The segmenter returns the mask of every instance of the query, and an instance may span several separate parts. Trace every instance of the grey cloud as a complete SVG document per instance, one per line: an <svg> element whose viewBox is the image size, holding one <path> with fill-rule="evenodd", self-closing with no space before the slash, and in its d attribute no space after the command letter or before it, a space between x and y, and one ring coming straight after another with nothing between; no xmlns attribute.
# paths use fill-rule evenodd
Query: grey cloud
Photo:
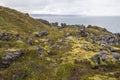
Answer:
<svg viewBox="0 0 120 80"><path fill-rule="evenodd" d="M47 14L51 13L49 14L75 14L90 15L120 15L120 7L119 3L120 5L120 0L32 0L34 1L30 0L1 0L0 3L0 5L2 5L10 7L24 12L33 13Z"/></svg>

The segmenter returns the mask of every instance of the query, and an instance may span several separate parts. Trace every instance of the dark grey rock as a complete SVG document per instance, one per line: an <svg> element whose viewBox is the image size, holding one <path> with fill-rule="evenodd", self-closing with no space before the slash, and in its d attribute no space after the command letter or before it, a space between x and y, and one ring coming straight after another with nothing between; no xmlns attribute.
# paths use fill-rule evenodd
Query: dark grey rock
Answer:
<svg viewBox="0 0 120 80"><path fill-rule="evenodd" d="M93 59L95 63L100 64L101 64L101 62L100 55L97 54L93 56Z"/></svg>

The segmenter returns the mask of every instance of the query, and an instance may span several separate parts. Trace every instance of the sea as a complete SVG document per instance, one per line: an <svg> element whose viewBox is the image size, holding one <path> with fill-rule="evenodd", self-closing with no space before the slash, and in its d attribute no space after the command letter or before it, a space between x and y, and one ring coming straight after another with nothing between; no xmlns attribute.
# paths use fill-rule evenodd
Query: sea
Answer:
<svg viewBox="0 0 120 80"><path fill-rule="evenodd" d="M43 19L49 21L50 23L54 22L58 22L60 26L61 23L65 23L71 25L80 24L81 25L82 24L86 26L91 25L93 25L105 28L109 31L115 33L120 33L120 16L88 16L74 15L51 15L37 14L32 14L30 15L34 18L40 19L38 18Z"/></svg>

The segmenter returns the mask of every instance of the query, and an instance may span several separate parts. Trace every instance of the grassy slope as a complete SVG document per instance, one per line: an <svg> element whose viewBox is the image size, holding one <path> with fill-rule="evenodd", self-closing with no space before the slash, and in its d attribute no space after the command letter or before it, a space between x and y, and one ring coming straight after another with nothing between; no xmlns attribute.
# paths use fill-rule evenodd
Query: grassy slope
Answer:
<svg viewBox="0 0 120 80"><path fill-rule="evenodd" d="M45 28L45 25L40 22L37 21L32 18L27 14L24 14L19 12L15 10L4 7L0 7L0 28L1 30L12 31L14 32L15 31L25 32L37 30L41 28Z"/></svg>
<svg viewBox="0 0 120 80"><path fill-rule="evenodd" d="M105 79L116 80L115 76L114 76L117 71L120 70L119 68L113 69L115 71L112 71L108 69L108 71L104 73L98 73L100 72L95 70L95 71L90 68L94 65L96 64L92 63L93 65L86 64L83 59L87 59L91 61L92 62L91 58L95 53L96 55L97 51L102 47L97 44L91 44L87 38L75 36L68 37L66 38L65 36L67 32L69 32L75 35L77 35L79 31L77 29L71 28L64 28L60 30L59 31L57 27L52 27L45 25L44 24L40 22L35 20L27 15L19 12L15 10L3 7L0 7L0 32L13 32L14 34L19 33L23 34L25 36L23 37L28 37L28 33L30 30L31 34L30 37L32 37L35 44L31 46L26 43L26 40L14 41L15 42L11 41L6 42L4 41L0 41L0 56L1 56L6 53L5 52L6 46L9 46L9 50L13 50L21 48L23 49L27 49L29 51L28 54L25 55L21 57L17 60L13 62L9 68L0 70L0 79L3 80L12 80L12 79L15 74L15 80L81 80L91 80L89 79L97 80L101 80ZM111 34L108 32L102 31L101 29L87 28L87 32L92 33L97 33L97 35L102 34ZM39 38L34 37L34 34L38 32L40 30L46 30L49 34L50 35ZM46 56L41 57L41 55L36 53L35 48L35 47L39 45L43 50L43 54ZM58 45L60 47L55 47L51 49L51 44L46 40L52 40L54 44ZM83 43L87 43L89 46L90 50L87 51L87 50L82 47L82 45ZM74 64L75 59L82 60L84 61L76 65L75 62ZM44 51L50 52L54 55L49 55ZM112 75L111 77L109 76Z"/></svg>

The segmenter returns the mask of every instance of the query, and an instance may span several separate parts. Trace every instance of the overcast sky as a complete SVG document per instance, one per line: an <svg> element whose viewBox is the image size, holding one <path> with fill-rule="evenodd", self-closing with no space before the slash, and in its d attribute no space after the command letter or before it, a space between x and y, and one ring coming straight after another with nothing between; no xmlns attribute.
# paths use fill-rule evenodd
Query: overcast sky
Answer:
<svg viewBox="0 0 120 80"><path fill-rule="evenodd" d="M26 13L27 11L27 13L38 14L75 14L86 15L90 16L88 15L95 16L117 16L119 15L120 17L120 0L0 0L0 5L10 7Z"/></svg>

